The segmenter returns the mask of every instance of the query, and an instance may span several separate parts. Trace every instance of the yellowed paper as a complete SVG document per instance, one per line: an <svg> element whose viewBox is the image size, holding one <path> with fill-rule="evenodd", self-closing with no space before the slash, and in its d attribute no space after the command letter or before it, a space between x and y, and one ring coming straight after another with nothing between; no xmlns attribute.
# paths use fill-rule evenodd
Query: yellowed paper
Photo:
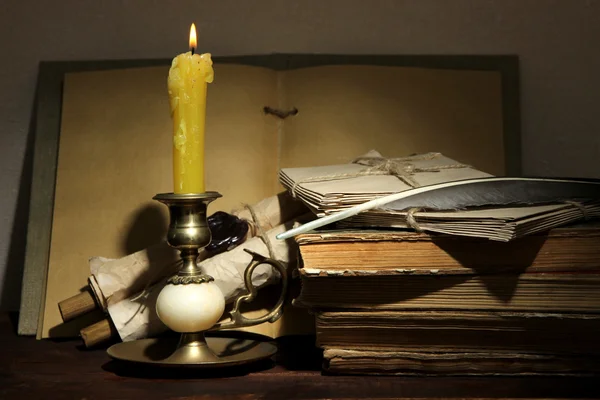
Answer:
<svg viewBox="0 0 600 400"><path fill-rule="evenodd" d="M141 291L160 280L176 273L178 267L177 263L180 259L178 251L170 247L164 240L156 244L120 259L109 259L102 257L94 257L89 261L91 275L88 279L92 290L100 306L105 309L111 304L116 303Z"/></svg>
<svg viewBox="0 0 600 400"><path fill-rule="evenodd" d="M280 171L280 179L284 186L316 211L319 216L330 213L383 196L412 189L413 185L424 186L451 181L489 177L491 175L455 160L449 158L440 153L428 153L405 157L394 154L382 154L373 150L365 154L369 157L397 159L399 164L405 164L411 166L405 176L411 180L406 182L391 174L356 176L370 167L356 163L300 168L285 168Z"/></svg>
<svg viewBox="0 0 600 400"><path fill-rule="evenodd" d="M294 198L286 192L282 192L265 199L249 207L243 207L231 212L239 218L249 222L253 232L251 232L252 236L258 233L256 228L259 227L265 232L305 214L309 211L305 205L300 201Z"/></svg>
<svg viewBox="0 0 600 400"><path fill-rule="evenodd" d="M451 211L447 212L437 211L419 211L412 214L415 222L419 228L425 231L442 233L452 235L475 237L505 242L538 232L544 231L581 220L600 217L600 202L592 201L576 206L572 204L559 204L502 208L492 208L462 211ZM407 212L402 211L378 210L372 210L340 222L338 226L348 228L411 228L407 220Z"/></svg>
<svg viewBox="0 0 600 400"><path fill-rule="evenodd" d="M402 67L358 66L323 66L281 72L285 96L285 108L297 107L298 116L286 118L281 152L281 167L303 167L346 163L371 149L378 149L388 155L405 155L435 151L495 175L505 174L502 110L501 75L496 71L450 70Z"/></svg>

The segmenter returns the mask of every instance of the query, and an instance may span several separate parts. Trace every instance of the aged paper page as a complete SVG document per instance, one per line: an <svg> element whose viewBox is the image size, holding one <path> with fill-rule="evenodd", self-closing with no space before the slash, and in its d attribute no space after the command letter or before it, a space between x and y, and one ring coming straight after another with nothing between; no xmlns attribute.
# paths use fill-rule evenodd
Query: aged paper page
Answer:
<svg viewBox="0 0 600 400"><path fill-rule="evenodd" d="M110 258L119 258L147 247L162 240L166 231L166 207L152 200L155 193L172 192L172 124L170 118L166 83L169 67L146 68L67 74L64 87L61 134L46 298L43 307L44 318L41 333L43 337L76 335L79 331L71 325L62 325L57 303L78 293L85 285L89 274L88 259L97 253ZM274 184L276 173L276 137L275 121L262 113L262 106L276 101L274 72L263 68L229 65L215 65L215 82L209 85L206 135L206 189L218 191L224 195L209 207L209 214L219 210L229 211L243 203L254 203L278 192Z"/></svg>
<svg viewBox="0 0 600 400"><path fill-rule="evenodd" d="M298 108L298 114L285 119L280 167L304 167L346 163L372 149L377 149L386 157L400 157L415 153L440 152L446 156L470 165L482 171L496 175L503 175L505 170L502 116L501 78L499 72L431 69L424 68L366 66L324 66L281 72L285 109Z"/></svg>

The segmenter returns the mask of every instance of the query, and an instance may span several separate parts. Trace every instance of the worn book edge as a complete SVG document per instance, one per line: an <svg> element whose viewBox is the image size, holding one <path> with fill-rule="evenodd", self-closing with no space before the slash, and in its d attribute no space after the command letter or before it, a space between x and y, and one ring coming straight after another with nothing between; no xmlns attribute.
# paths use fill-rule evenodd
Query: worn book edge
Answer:
<svg viewBox="0 0 600 400"><path fill-rule="evenodd" d="M387 241L432 241L437 238L441 238L451 240L456 240L461 242L470 241L487 241L486 239L459 237L445 234L431 233L421 233L410 230L400 230L388 229L384 230L374 229L343 229L341 230L332 230L314 231L301 234L295 237L296 242L301 246L324 242ZM524 237L523 239L542 236L553 237L579 237L600 236L600 221L593 221L591 222L575 224L568 226L555 228L545 233L540 233Z"/></svg>
<svg viewBox="0 0 600 400"><path fill-rule="evenodd" d="M486 375L493 376L512 375L516 376L539 375L568 376L594 376L600 372L600 357L554 355L550 354L543 355L515 352L505 352L495 351L491 352L475 351L471 349L464 349L460 351L438 353L422 351L370 351L350 350L339 348L324 349L324 369L329 372L347 374L427 376Z"/></svg>

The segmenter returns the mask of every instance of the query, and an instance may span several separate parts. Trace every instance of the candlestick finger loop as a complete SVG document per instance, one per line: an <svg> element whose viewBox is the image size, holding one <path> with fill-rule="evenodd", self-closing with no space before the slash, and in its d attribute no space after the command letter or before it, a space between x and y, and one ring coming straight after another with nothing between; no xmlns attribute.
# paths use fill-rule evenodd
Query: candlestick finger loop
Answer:
<svg viewBox="0 0 600 400"><path fill-rule="evenodd" d="M211 330L227 329L252 326L267 322L273 323L281 317L283 310L283 306L287 297L288 287L288 273L285 265L278 261L264 256L248 249L243 249L248 253L252 255L252 259L246 269L244 275L244 280L247 293L236 298L232 309L229 313L230 315L230 320L225 322L219 323L212 327ZM257 294L257 289L252 283L252 276L255 269L259 266L265 264L277 269L281 277L281 290L279 298L274 307L266 314L257 318L248 318L244 316L240 310L241 303L248 303L254 300Z"/></svg>

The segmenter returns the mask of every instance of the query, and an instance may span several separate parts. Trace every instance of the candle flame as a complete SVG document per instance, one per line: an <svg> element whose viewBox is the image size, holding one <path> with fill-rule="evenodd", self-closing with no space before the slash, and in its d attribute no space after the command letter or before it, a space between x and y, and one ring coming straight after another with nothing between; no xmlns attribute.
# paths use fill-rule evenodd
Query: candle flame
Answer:
<svg viewBox="0 0 600 400"><path fill-rule="evenodd" d="M197 41L196 28L194 23L193 22L190 28L189 45L190 49L192 52L196 49L197 45Z"/></svg>

